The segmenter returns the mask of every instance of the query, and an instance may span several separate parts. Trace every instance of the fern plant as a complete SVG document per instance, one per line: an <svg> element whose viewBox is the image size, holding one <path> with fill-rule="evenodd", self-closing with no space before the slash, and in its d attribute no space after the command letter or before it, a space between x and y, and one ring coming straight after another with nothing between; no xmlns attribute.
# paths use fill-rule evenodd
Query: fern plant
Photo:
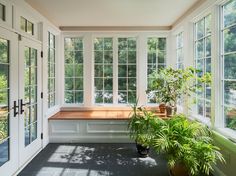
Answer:
<svg viewBox="0 0 236 176"><path fill-rule="evenodd" d="M175 115L174 117L161 123L159 130L156 132L152 142L153 146L158 153L163 153L166 155L169 167L173 169L175 165L181 164L188 170L190 175L200 175L204 174L208 175L213 169L213 165L218 161L225 162L219 150L221 150L213 144L211 131L208 128L197 122L190 121L183 115Z"/></svg>

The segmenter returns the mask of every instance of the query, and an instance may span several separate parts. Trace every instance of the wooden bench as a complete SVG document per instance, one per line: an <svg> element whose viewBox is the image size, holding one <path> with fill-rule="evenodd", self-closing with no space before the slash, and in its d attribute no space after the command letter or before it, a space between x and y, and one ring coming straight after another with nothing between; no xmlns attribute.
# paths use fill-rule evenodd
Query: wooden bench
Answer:
<svg viewBox="0 0 236 176"><path fill-rule="evenodd" d="M128 133L127 126L131 111L132 112L130 108L100 108L94 109L81 109L74 111L61 111L49 118L49 138L50 142L59 143L67 142L71 143L78 142L92 142L90 143L102 142L106 143L111 142L120 142L118 143L127 142L131 142L129 138ZM157 114L156 115L165 119L166 115L161 113L154 108L148 108Z"/></svg>

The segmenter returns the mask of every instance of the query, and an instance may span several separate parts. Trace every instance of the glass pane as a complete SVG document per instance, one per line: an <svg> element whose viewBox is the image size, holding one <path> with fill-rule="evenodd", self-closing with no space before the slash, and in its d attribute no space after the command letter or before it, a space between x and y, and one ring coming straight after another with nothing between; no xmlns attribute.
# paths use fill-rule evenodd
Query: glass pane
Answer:
<svg viewBox="0 0 236 176"><path fill-rule="evenodd" d="M128 41L128 50L136 50L136 39L134 38L129 38Z"/></svg>
<svg viewBox="0 0 236 176"><path fill-rule="evenodd" d="M201 116L205 115L203 114L204 112L203 110L204 106L203 108L204 104L203 101L199 99L197 101L197 114Z"/></svg>
<svg viewBox="0 0 236 176"><path fill-rule="evenodd" d="M6 111L5 113L1 112L0 112L1 113L0 116L0 143L9 136L8 131L9 133L9 119L8 121L9 116Z"/></svg>
<svg viewBox="0 0 236 176"><path fill-rule="evenodd" d="M235 106L236 106L236 82L234 81L225 81L224 84L224 103L228 105Z"/></svg>
<svg viewBox="0 0 236 176"><path fill-rule="evenodd" d="M131 77L136 77L136 65L128 65L128 76Z"/></svg>
<svg viewBox="0 0 236 176"><path fill-rule="evenodd" d="M72 78L65 78L65 90L73 90L74 86L74 79Z"/></svg>
<svg viewBox="0 0 236 176"><path fill-rule="evenodd" d="M127 77L127 66L125 65L119 65L118 68L118 77Z"/></svg>
<svg viewBox="0 0 236 176"><path fill-rule="evenodd" d="M0 64L0 90L1 90L5 89L9 87L8 83L9 75L9 65L4 64Z"/></svg>
<svg viewBox="0 0 236 176"><path fill-rule="evenodd" d="M224 24L224 27L226 27L235 23L236 23L236 16L235 12L236 8L236 2L234 1L228 1L230 2L223 6Z"/></svg>
<svg viewBox="0 0 236 176"><path fill-rule="evenodd" d="M128 55L127 51L123 50L119 50L118 53L118 62L121 63L127 63L127 56L128 58L127 53Z"/></svg>
<svg viewBox="0 0 236 176"><path fill-rule="evenodd" d="M156 56L157 57L156 55L156 51L152 52L154 51L148 51L148 64L156 64L157 63L156 59L157 60Z"/></svg>
<svg viewBox="0 0 236 176"><path fill-rule="evenodd" d="M104 63L111 63L109 64L113 63L113 52L111 51L104 51Z"/></svg>
<svg viewBox="0 0 236 176"><path fill-rule="evenodd" d="M113 89L113 79L111 78L105 78L104 81L104 90L108 90L112 91Z"/></svg>
<svg viewBox="0 0 236 176"><path fill-rule="evenodd" d="M207 57L211 56L211 37L212 36L206 38L206 48L205 57Z"/></svg>
<svg viewBox="0 0 236 176"><path fill-rule="evenodd" d="M9 90L0 90L0 114L4 114L8 112L9 106Z"/></svg>
<svg viewBox="0 0 236 176"><path fill-rule="evenodd" d="M225 55L224 60L224 78L227 79L236 79L236 54L228 54L230 55Z"/></svg>
<svg viewBox="0 0 236 176"><path fill-rule="evenodd" d="M34 24L28 21L27 22L27 33L31 34L32 36L34 33Z"/></svg>
<svg viewBox="0 0 236 176"><path fill-rule="evenodd" d="M236 27L231 27L233 28L229 28L225 30L224 31L224 51L225 53L232 52L236 51L236 47L235 43L236 39Z"/></svg>
<svg viewBox="0 0 236 176"><path fill-rule="evenodd" d="M74 96L73 91L65 91L65 103L74 103L74 97L73 99Z"/></svg>
<svg viewBox="0 0 236 176"><path fill-rule="evenodd" d="M203 58L204 56L204 40L203 39L201 40L196 42L196 57L199 58Z"/></svg>
<svg viewBox="0 0 236 176"><path fill-rule="evenodd" d="M200 21L196 23L196 31L197 39L199 39L203 37L205 33L204 31L205 31L204 27L205 29L204 24L204 19L200 20Z"/></svg>
<svg viewBox="0 0 236 176"><path fill-rule="evenodd" d="M128 81L128 90L136 90L136 78L129 78Z"/></svg>
<svg viewBox="0 0 236 176"><path fill-rule="evenodd" d="M9 54L8 51L9 53L8 48L8 41L0 38L0 63L9 63L8 56Z"/></svg>
<svg viewBox="0 0 236 176"><path fill-rule="evenodd" d="M94 51L94 55L95 61L93 62L98 63L103 63L103 52L101 51Z"/></svg>
<svg viewBox="0 0 236 176"><path fill-rule="evenodd" d="M33 142L36 138L37 140L37 122L35 123L33 123L30 128L30 132L32 133L30 133L31 137L31 142Z"/></svg>
<svg viewBox="0 0 236 176"><path fill-rule="evenodd" d="M0 166L1 166L8 161L10 156L9 155L10 148L9 143L9 139L5 140L7 141L1 142L0 143Z"/></svg>
<svg viewBox="0 0 236 176"><path fill-rule="evenodd" d="M28 146L30 143L30 126L29 126L25 128L25 146Z"/></svg>
<svg viewBox="0 0 236 176"><path fill-rule="evenodd" d="M158 64L164 64L165 62L165 53L166 55L165 51L159 51L158 54Z"/></svg>
<svg viewBox="0 0 236 176"><path fill-rule="evenodd" d="M22 29L25 33L26 31L26 19L22 17L20 19L20 25L21 31Z"/></svg>
<svg viewBox="0 0 236 176"><path fill-rule="evenodd" d="M94 87L95 85L95 90L103 90L103 78L95 78L95 84Z"/></svg>
<svg viewBox="0 0 236 176"><path fill-rule="evenodd" d="M65 64L65 77L73 77L74 73L74 66L73 65L69 65Z"/></svg>
<svg viewBox="0 0 236 176"><path fill-rule="evenodd" d="M104 68L104 77L113 77L113 66L111 65L105 65Z"/></svg>
<svg viewBox="0 0 236 176"><path fill-rule="evenodd" d="M75 90L83 90L83 78L75 78Z"/></svg>
<svg viewBox="0 0 236 176"><path fill-rule="evenodd" d="M127 79L125 78L118 78L118 90L127 90Z"/></svg>
<svg viewBox="0 0 236 176"><path fill-rule="evenodd" d="M128 63L136 63L136 51L129 51L128 54Z"/></svg>
<svg viewBox="0 0 236 176"><path fill-rule="evenodd" d="M128 103L135 103L136 101L136 91L129 91L128 94Z"/></svg>
<svg viewBox="0 0 236 176"><path fill-rule="evenodd" d="M104 94L104 103L113 103L113 95L112 91L105 91Z"/></svg>
<svg viewBox="0 0 236 176"><path fill-rule="evenodd" d="M82 64L83 62L83 51L75 51L75 55L74 62L76 64Z"/></svg>
<svg viewBox="0 0 236 176"><path fill-rule="evenodd" d="M94 41L94 50L103 50L103 46L104 42L103 44L103 38L96 38Z"/></svg>
<svg viewBox="0 0 236 176"><path fill-rule="evenodd" d="M127 103L127 92L125 91L119 91L118 94L118 103L124 104L122 103Z"/></svg>
<svg viewBox="0 0 236 176"><path fill-rule="evenodd" d="M75 94L75 103L83 103L83 91L76 91Z"/></svg>
<svg viewBox="0 0 236 176"><path fill-rule="evenodd" d="M236 130L236 109L234 108L229 107L225 107L224 109L225 121L225 126L228 128L233 129L231 130Z"/></svg>
<svg viewBox="0 0 236 176"><path fill-rule="evenodd" d="M112 38L104 38L104 50L113 50L113 42Z"/></svg>
<svg viewBox="0 0 236 176"><path fill-rule="evenodd" d="M206 108L206 115L204 115L208 118L211 118L211 103L207 101L206 102L206 106L205 104Z"/></svg>
<svg viewBox="0 0 236 176"><path fill-rule="evenodd" d="M127 38L118 38L118 49L121 50L127 50L128 49L128 45Z"/></svg>
<svg viewBox="0 0 236 176"><path fill-rule="evenodd" d="M83 77L83 65L81 64L76 64L74 65L75 69L75 77Z"/></svg>
<svg viewBox="0 0 236 176"><path fill-rule="evenodd" d="M5 20L5 5L4 5L0 3L0 20L1 18L4 22ZM0 163L0 165L1 165L1 164Z"/></svg>
<svg viewBox="0 0 236 176"><path fill-rule="evenodd" d="M155 52L157 48L158 40L159 39L155 37L153 38L148 38L148 42L147 43L148 47L148 51L154 52L153 51Z"/></svg>
<svg viewBox="0 0 236 176"><path fill-rule="evenodd" d="M211 100L211 87L210 86L206 86L206 99Z"/></svg>
<svg viewBox="0 0 236 176"><path fill-rule="evenodd" d="M158 41L158 49L161 50L166 50L166 38L159 38Z"/></svg>
<svg viewBox="0 0 236 176"><path fill-rule="evenodd" d="M75 52L73 51L65 51L65 63L68 64L73 64L74 62Z"/></svg>
<svg viewBox="0 0 236 176"><path fill-rule="evenodd" d="M206 61L206 72L211 73L211 58L207 58Z"/></svg>
<svg viewBox="0 0 236 176"><path fill-rule="evenodd" d="M95 94L95 103L103 103L103 92L101 91L96 91Z"/></svg>
<svg viewBox="0 0 236 176"><path fill-rule="evenodd" d="M94 76L97 77L103 77L103 65L95 65L94 68L95 66L95 70L94 73L95 71Z"/></svg>
<svg viewBox="0 0 236 176"><path fill-rule="evenodd" d="M205 19L206 35L212 34L211 33L211 15L208 15Z"/></svg>

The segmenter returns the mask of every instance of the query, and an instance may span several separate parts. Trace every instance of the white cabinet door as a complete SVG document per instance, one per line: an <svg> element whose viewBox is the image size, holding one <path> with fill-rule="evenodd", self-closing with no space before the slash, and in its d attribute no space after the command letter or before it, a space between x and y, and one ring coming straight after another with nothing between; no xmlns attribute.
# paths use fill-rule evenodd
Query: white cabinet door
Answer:
<svg viewBox="0 0 236 176"><path fill-rule="evenodd" d="M41 92L41 59L40 55L41 51L41 44L28 39L23 37L21 41L19 41L19 104L20 108L19 117L19 152L20 166L26 162L35 154L42 148L41 131L42 118L41 105L41 101L42 101L40 96Z"/></svg>
<svg viewBox="0 0 236 176"><path fill-rule="evenodd" d="M19 166L18 159L18 129L19 125L18 110L18 66L18 36L14 33L6 30L0 27L0 175L9 176L13 174L17 170Z"/></svg>

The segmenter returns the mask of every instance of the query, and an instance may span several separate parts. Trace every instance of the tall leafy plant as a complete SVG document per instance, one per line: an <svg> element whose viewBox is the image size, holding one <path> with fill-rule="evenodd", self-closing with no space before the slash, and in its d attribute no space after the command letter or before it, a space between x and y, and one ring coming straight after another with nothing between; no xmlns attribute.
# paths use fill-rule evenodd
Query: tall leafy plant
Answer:
<svg viewBox="0 0 236 176"><path fill-rule="evenodd" d="M213 144L213 140L211 135L211 131L205 126L197 122L187 120L186 116L180 114L161 123L159 130L155 132L155 136L153 139L153 146L158 153L164 153L167 159L169 167L173 168L177 165L181 164L186 168L191 175L197 175L208 174L213 170L213 166L218 160L224 163L224 159L219 151L220 149Z"/></svg>

